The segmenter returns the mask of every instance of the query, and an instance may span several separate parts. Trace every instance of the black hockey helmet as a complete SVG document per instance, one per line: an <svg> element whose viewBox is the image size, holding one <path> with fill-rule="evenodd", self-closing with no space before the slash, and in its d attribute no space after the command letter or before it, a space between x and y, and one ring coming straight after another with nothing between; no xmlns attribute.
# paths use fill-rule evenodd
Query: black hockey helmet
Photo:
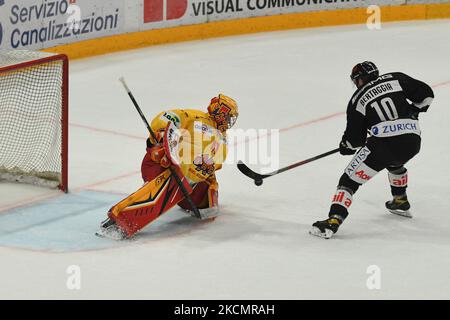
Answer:
<svg viewBox="0 0 450 320"><path fill-rule="evenodd" d="M368 61L363 61L365 62L359 63L353 67L352 71L351 76L350 76L353 83L358 86L358 79L362 79L364 84L365 84L378 78L379 76L379 71L376 65L372 62Z"/></svg>

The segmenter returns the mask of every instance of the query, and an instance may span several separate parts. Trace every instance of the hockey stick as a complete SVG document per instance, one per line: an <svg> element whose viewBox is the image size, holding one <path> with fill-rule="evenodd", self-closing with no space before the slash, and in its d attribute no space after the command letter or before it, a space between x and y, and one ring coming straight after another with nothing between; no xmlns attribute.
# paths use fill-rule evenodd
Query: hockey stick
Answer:
<svg viewBox="0 0 450 320"><path fill-rule="evenodd" d="M253 171L246 165L241 161L238 162L237 166L240 171L245 175L249 177L254 180L255 185L259 186L263 184L263 179L270 177L297 167L330 155L339 152L339 148L337 148L327 152L305 160L298 162L288 166L266 174L259 174Z"/></svg>
<svg viewBox="0 0 450 320"><path fill-rule="evenodd" d="M188 202L190 206L196 217L200 219L201 217L199 210L193 202L192 199L183 184L180 178L176 172L172 164L169 168L172 175L175 179L179 186L185 198ZM123 85L133 103L141 118L145 124L153 139L157 142L157 138L151 127L148 122L129 88L126 83L124 77L121 77L119 80Z"/></svg>

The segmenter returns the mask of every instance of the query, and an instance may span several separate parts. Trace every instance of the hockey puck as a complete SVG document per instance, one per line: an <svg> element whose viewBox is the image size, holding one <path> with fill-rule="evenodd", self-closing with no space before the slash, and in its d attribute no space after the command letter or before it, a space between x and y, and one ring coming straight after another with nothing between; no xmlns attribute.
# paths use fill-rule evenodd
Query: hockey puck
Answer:
<svg viewBox="0 0 450 320"><path fill-rule="evenodd" d="M255 185L257 186L261 186L263 182L262 178L261 180L254 180Z"/></svg>

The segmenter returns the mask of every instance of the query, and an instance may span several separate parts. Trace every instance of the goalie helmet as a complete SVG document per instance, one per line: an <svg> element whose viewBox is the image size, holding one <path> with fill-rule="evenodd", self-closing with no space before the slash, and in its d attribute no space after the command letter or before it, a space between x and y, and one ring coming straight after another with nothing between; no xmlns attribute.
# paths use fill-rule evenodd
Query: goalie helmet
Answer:
<svg viewBox="0 0 450 320"><path fill-rule="evenodd" d="M379 76L379 71L376 65L372 62L368 61L363 61L365 62L359 63L353 67L352 71L351 76L350 75L352 81L357 87L361 87L369 82L374 80L378 78ZM362 83L358 80L361 79Z"/></svg>
<svg viewBox="0 0 450 320"><path fill-rule="evenodd" d="M210 103L207 109L209 114L217 124L217 128L222 132L224 132L232 127L235 123L239 115L237 103L231 98L220 93L217 97L212 98Z"/></svg>

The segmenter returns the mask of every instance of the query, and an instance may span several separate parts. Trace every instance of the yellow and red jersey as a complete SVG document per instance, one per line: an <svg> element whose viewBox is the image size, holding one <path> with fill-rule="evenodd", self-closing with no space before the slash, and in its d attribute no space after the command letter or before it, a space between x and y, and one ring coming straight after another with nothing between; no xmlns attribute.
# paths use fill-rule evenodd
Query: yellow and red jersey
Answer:
<svg viewBox="0 0 450 320"><path fill-rule="evenodd" d="M153 119L151 123L151 127L154 132L159 140L159 142L163 135L169 121L173 122L177 128L182 129L188 129L193 121L198 121L216 127L216 123L212 120L208 113L204 112L200 110L188 109L171 109L173 110L164 111L160 113ZM154 144L153 138L150 137L151 142Z"/></svg>
<svg viewBox="0 0 450 320"><path fill-rule="evenodd" d="M151 122L151 127L160 143L169 122L171 122L179 129L184 132L182 141L184 153L181 157L182 159L180 166L182 172L191 182L196 183L202 181L206 181L215 183L215 177L214 173L221 168L227 153L226 138L225 134L216 128L216 122L212 119L208 113L198 110L186 109L174 109L159 113ZM151 137L151 142L155 143Z"/></svg>

